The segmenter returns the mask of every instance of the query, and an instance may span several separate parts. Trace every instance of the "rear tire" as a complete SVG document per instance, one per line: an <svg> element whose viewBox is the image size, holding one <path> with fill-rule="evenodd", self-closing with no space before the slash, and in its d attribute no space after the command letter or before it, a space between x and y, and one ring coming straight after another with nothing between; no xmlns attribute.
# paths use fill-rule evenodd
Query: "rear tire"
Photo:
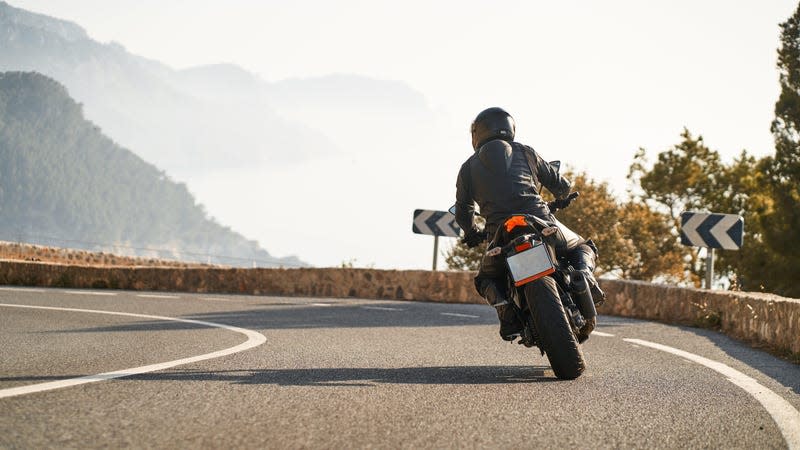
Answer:
<svg viewBox="0 0 800 450"><path fill-rule="evenodd" d="M556 376L560 379L574 379L580 376L586 368L583 356L575 335L572 331L565 311L558 295L558 290L554 279L548 276L525 285L524 291L539 339L540 345L546 354Z"/></svg>

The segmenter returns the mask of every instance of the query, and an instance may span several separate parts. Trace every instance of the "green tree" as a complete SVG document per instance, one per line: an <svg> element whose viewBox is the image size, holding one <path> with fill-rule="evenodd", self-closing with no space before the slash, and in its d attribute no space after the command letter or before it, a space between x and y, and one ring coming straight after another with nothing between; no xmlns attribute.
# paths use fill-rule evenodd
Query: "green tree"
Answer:
<svg viewBox="0 0 800 450"><path fill-rule="evenodd" d="M702 210L706 205L707 199L715 194L722 165L719 154L705 145L702 135L695 137L685 128L681 134L682 141L670 149L659 154L655 163L650 169L646 169L645 151L641 148L636 155L629 171L629 179L638 183L642 190L642 199L655 208L663 211L677 221L681 212L689 210Z"/></svg>
<svg viewBox="0 0 800 450"><path fill-rule="evenodd" d="M672 220L667 216L635 202L620 204L610 191L607 184L590 179L586 173L574 173L566 171L564 176L572 181L574 191L580 192L580 197L569 207L557 213L558 220L587 239L593 239L599 250L597 274L609 273L628 278L651 280L662 278L680 278L682 274L682 250L677 244L675 235L671 234ZM455 270L476 270L485 251L485 246L469 249L459 241L447 252L446 259L449 268ZM545 200L552 199L545 191Z"/></svg>
<svg viewBox="0 0 800 450"><path fill-rule="evenodd" d="M607 184L590 179L586 173L565 172L565 176L572 181L574 191L580 192L580 197L568 208L557 213L558 219L567 226L587 239L592 239L599 249L597 274L610 273L626 278L650 281L657 279L681 279L683 275L682 266L683 249L677 245L675 235L671 231L671 218L638 201L619 202L611 192Z"/></svg>
<svg viewBox="0 0 800 450"><path fill-rule="evenodd" d="M800 4L793 15L781 25L781 43L778 53L778 64L781 92L775 107L775 119L770 127L775 140L775 155L765 160L762 165L769 186L772 203L762 217L762 223L765 243L776 253L777 264L769 269L775 272L774 291L779 294L800 297L800 245L798 238L800 228L800 148Z"/></svg>
<svg viewBox="0 0 800 450"><path fill-rule="evenodd" d="M467 247L460 239L445 252L445 259L448 269L453 270L459 270L476 271L479 269L481 260L487 249L487 243L483 243L475 247L471 248Z"/></svg>
<svg viewBox="0 0 800 450"><path fill-rule="evenodd" d="M742 249L737 251L716 250L715 273L730 279L735 287L748 290L765 290L777 293L786 274L772 268L782 263L780 254L766 244L764 216L774 209L765 165L769 164L769 158L759 160L744 151L728 165L720 160L718 152L709 149L703 142L702 137L694 137L684 129L681 142L672 148L659 154L657 162L651 167L647 165L645 151L641 149L636 155L628 177L639 185L640 191L634 198L639 198L672 218L672 224L668 229L670 235L677 236L680 225L678 216L682 210L695 210L740 215L744 217L746 235ZM705 266L699 259L699 248L680 246L684 255L685 269L693 283L698 286L705 275ZM682 180L677 168L686 171L686 180Z"/></svg>
<svg viewBox="0 0 800 450"><path fill-rule="evenodd" d="M694 136L685 127L681 135L682 140L671 148L658 154L656 162L648 169L645 149L639 149L630 168L628 178L641 189L639 193L633 193L632 201L640 200L655 210L661 212L671 218L670 235L677 239L680 222L680 214L684 211L708 211L711 206L710 199L720 194L720 178L724 167L720 160L719 153L706 146L702 136ZM699 249L691 247L683 247L685 266L689 279L698 287L704 275L705 267L699 259Z"/></svg>
<svg viewBox="0 0 800 450"><path fill-rule="evenodd" d="M676 237L672 219L668 216L651 208L644 203L632 200L620 205L619 222L615 225L623 239L619 246L612 248L619 255L620 263L617 268L620 272L622 278L649 281L659 280L664 281L683 281L687 275L684 269L684 262L686 250L680 246Z"/></svg>

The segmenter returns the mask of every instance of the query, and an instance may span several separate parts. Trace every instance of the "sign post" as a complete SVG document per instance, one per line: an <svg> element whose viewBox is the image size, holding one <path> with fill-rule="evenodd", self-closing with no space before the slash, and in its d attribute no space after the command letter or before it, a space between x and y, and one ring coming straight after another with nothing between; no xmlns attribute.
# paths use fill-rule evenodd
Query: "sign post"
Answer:
<svg viewBox="0 0 800 450"><path fill-rule="evenodd" d="M432 270L435 271L437 270L438 248L439 236L437 235L435 236L434 237L434 244L433 257L433 261Z"/></svg>
<svg viewBox="0 0 800 450"><path fill-rule="evenodd" d="M460 233L460 229L455 222L455 216L447 211L414 210L412 231L417 234L434 235L433 271L437 271L439 236L454 237L458 237Z"/></svg>
<svg viewBox="0 0 800 450"><path fill-rule="evenodd" d="M739 250L743 244L744 224L743 217L738 215L695 212L681 212L681 226L680 235L682 244L687 246L702 247L707 249L706 264L706 289L712 289L713 283L714 257L714 249Z"/></svg>

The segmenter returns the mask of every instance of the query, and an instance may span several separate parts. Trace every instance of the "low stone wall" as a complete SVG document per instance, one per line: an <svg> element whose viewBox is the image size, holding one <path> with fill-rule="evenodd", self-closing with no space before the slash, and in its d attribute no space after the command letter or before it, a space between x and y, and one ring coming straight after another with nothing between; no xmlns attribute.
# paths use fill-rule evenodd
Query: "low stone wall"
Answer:
<svg viewBox="0 0 800 450"><path fill-rule="evenodd" d="M346 297L462 303L484 303L473 287L473 273L360 269L260 269L204 268L114 267L94 267L14 261L0 261L0 285L88 288L267 295L285 296ZM630 281L600 280L608 296L606 303L600 309L600 313L660 321L668 323L712 327L732 336L796 358L800 357L800 301L763 294L702 290Z"/></svg>
<svg viewBox="0 0 800 450"><path fill-rule="evenodd" d="M796 358L800 357L800 300L781 297L769 294L726 291L713 291L701 289L687 288L633 281L611 280L602 280L602 286L609 298L600 311L606 314L645 319L669 323L715 328L732 337L758 345L764 345L779 353L792 353Z"/></svg>
<svg viewBox="0 0 800 450"><path fill-rule="evenodd" d="M446 272L357 269L312 269L306 268L290 269L190 268L181 269L152 267L91 267L16 261L0 261L0 284L36 286L194 292L199 293L221 293L294 296L310 296L344 298L348 297L446 302L473 303L483 302L474 289L472 281L473 274L466 272Z"/></svg>
<svg viewBox="0 0 800 450"><path fill-rule="evenodd" d="M212 265L143 257L125 256L109 253L35 245L33 244L0 241L0 259L40 262L46 262L86 266L142 266L182 268L191 267L208 267Z"/></svg>

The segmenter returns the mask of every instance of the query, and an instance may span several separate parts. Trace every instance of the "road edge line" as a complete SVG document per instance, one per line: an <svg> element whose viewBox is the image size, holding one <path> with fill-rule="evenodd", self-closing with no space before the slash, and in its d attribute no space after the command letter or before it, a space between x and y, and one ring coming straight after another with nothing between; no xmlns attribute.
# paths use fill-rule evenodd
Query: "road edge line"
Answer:
<svg viewBox="0 0 800 450"><path fill-rule="evenodd" d="M244 343L225 349L200 355L154 364L93 375L4 389L0 389L0 399L5 398L101 381L141 374L156 371L205 360L212 359L233 354L256 347L266 342L266 337L262 334L255 331L218 323L197 320L131 313L97 310L10 304L0 303L0 307L10 307L99 314L114 315L195 324L209 327L223 329L245 335L248 339Z"/></svg>
<svg viewBox="0 0 800 450"><path fill-rule="evenodd" d="M624 341L656 349L682 357L711 369L723 375L732 383L745 391L757 400L766 410L778 426L790 450L800 450L800 412L793 405L771 390L762 385L755 379L727 365L680 349L640 339L625 338Z"/></svg>

